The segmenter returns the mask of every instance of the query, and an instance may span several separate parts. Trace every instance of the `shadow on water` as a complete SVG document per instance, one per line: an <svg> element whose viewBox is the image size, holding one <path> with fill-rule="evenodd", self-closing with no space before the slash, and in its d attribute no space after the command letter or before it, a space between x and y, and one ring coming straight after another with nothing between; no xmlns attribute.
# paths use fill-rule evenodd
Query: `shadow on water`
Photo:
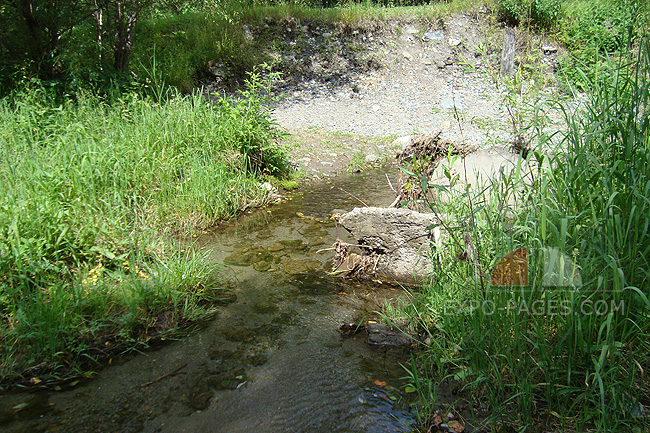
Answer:
<svg viewBox="0 0 650 433"><path fill-rule="evenodd" d="M409 358L406 349L370 347L360 337L343 338L339 331L340 324L356 322L382 307L382 303L400 296L401 291L394 286L346 281L328 275L332 253L325 250L338 238L347 239L346 233L329 219L333 209L350 210L365 203L380 206L389 204L393 197L383 172L376 170L361 175L344 176L293 194L285 203L241 217L222 226L198 242L208 252L213 260L224 263L223 276L232 286L237 300L219 309L215 318L193 334L116 363L103 371L92 380L65 391L0 397L0 425L5 432L59 431L90 432L309 432L408 432L414 419L400 390L404 373L400 365ZM14 406L25 402L33 411L10 411Z"/></svg>

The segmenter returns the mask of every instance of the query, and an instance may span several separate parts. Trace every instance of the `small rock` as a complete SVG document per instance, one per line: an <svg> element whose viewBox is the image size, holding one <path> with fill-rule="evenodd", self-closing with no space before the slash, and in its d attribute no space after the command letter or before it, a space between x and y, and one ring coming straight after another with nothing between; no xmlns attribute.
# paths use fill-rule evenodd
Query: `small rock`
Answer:
<svg viewBox="0 0 650 433"><path fill-rule="evenodd" d="M244 25L243 28L244 38L248 40L253 40L253 36L251 31L249 27L246 25Z"/></svg>
<svg viewBox="0 0 650 433"><path fill-rule="evenodd" d="M442 40L444 37L444 33L441 31L434 31L432 32L427 32L423 34L422 41L424 42L428 42L434 40Z"/></svg>
<svg viewBox="0 0 650 433"><path fill-rule="evenodd" d="M418 29L412 26L410 26L405 29L405 33L410 34L416 34L420 31Z"/></svg>
<svg viewBox="0 0 650 433"><path fill-rule="evenodd" d="M551 45L543 45L541 48L541 49L543 53L548 55L557 52L557 48Z"/></svg>
<svg viewBox="0 0 650 433"><path fill-rule="evenodd" d="M369 323L365 326L369 336L367 343L371 345L382 346L410 346L412 343L411 337L402 332L398 329L386 324L374 323Z"/></svg>
<svg viewBox="0 0 650 433"><path fill-rule="evenodd" d="M369 154L365 156L365 162L371 164L379 161L380 157L379 155L373 154Z"/></svg>
<svg viewBox="0 0 650 433"><path fill-rule="evenodd" d="M376 104L375 103L372 107L372 110L375 112L379 111L380 107L381 109L380 105Z"/></svg>
<svg viewBox="0 0 650 433"><path fill-rule="evenodd" d="M448 40L449 45L452 47L456 47L461 44L462 40L457 38L450 37Z"/></svg>
<svg viewBox="0 0 650 433"><path fill-rule="evenodd" d="M269 182L265 182L260 184L260 188L269 192L272 192L276 190Z"/></svg>
<svg viewBox="0 0 650 433"><path fill-rule="evenodd" d="M413 136L409 135L405 136L403 136L396 139L395 139L391 145L391 147L400 149L403 151L406 147L411 145Z"/></svg>
<svg viewBox="0 0 650 433"><path fill-rule="evenodd" d="M466 107L461 102L454 98L444 98L440 103L443 109L448 110L453 109L460 110L464 110Z"/></svg>
<svg viewBox="0 0 650 433"><path fill-rule="evenodd" d="M312 71L317 74L321 74L325 70L323 66L321 64L317 62L313 62L312 65Z"/></svg>
<svg viewBox="0 0 650 433"><path fill-rule="evenodd" d="M407 60L412 61L413 59L412 55L406 51L405 50L402 54Z"/></svg>
<svg viewBox="0 0 650 433"><path fill-rule="evenodd" d="M261 261L254 264L253 265L253 269L259 272L265 272L269 270L271 266L269 262L265 261Z"/></svg>

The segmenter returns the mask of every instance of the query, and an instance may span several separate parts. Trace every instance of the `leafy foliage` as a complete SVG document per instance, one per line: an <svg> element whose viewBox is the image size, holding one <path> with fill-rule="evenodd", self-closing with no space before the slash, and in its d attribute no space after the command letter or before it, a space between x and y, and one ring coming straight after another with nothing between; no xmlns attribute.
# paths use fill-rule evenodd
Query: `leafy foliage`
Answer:
<svg viewBox="0 0 650 433"><path fill-rule="evenodd" d="M246 166L249 171L256 174L285 175L290 169L285 150L277 141L282 135L276 127L276 123L271 117L269 105L273 99L271 95L272 83L280 74L275 72L270 72L271 68L269 65L262 65L262 69L268 74L266 78L262 77L262 72L257 68L251 73L246 81L246 89L240 92L244 98L239 98L234 101L226 99L221 99L221 109L235 119L240 119L241 127L235 129L235 146L244 157L246 161Z"/></svg>
<svg viewBox="0 0 650 433"><path fill-rule="evenodd" d="M571 54L559 59L560 75L567 78L570 84L581 90L586 90L590 81L596 80L606 74L608 69L608 58L616 57L625 52L633 45L637 43L649 21L647 5L642 2L619 0L612 1L592 0L568 8L559 31L559 36Z"/></svg>
<svg viewBox="0 0 650 433"><path fill-rule="evenodd" d="M499 12L502 19L511 24L516 25L523 22L529 22L537 26L547 28L556 24L560 13L561 5L561 0L498 0Z"/></svg>

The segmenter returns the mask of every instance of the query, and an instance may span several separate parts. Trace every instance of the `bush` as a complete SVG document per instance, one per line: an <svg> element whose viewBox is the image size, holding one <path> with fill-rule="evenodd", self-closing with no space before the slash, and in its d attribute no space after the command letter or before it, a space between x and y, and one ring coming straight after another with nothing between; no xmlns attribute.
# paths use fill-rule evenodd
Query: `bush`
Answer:
<svg viewBox="0 0 650 433"><path fill-rule="evenodd" d="M539 27L548 28L556 24L560 11L561 4L560 0L499 0L499 14L501 19L512 25L517 25L524 22L529 22Z"/></svg>

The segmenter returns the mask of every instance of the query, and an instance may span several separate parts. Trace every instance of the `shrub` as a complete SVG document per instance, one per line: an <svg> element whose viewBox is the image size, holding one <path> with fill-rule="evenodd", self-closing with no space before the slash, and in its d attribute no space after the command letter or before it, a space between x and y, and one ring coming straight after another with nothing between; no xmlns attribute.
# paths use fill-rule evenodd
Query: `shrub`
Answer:
<svg viewBox="0 0 650 433"><path fill-rule="evenodd" d="M499 14L501 19L512 25L517 25L524 22L529 22L539 27L548 28L556 24L560 11L561 4L560 0L499 0Z"/></svg>

